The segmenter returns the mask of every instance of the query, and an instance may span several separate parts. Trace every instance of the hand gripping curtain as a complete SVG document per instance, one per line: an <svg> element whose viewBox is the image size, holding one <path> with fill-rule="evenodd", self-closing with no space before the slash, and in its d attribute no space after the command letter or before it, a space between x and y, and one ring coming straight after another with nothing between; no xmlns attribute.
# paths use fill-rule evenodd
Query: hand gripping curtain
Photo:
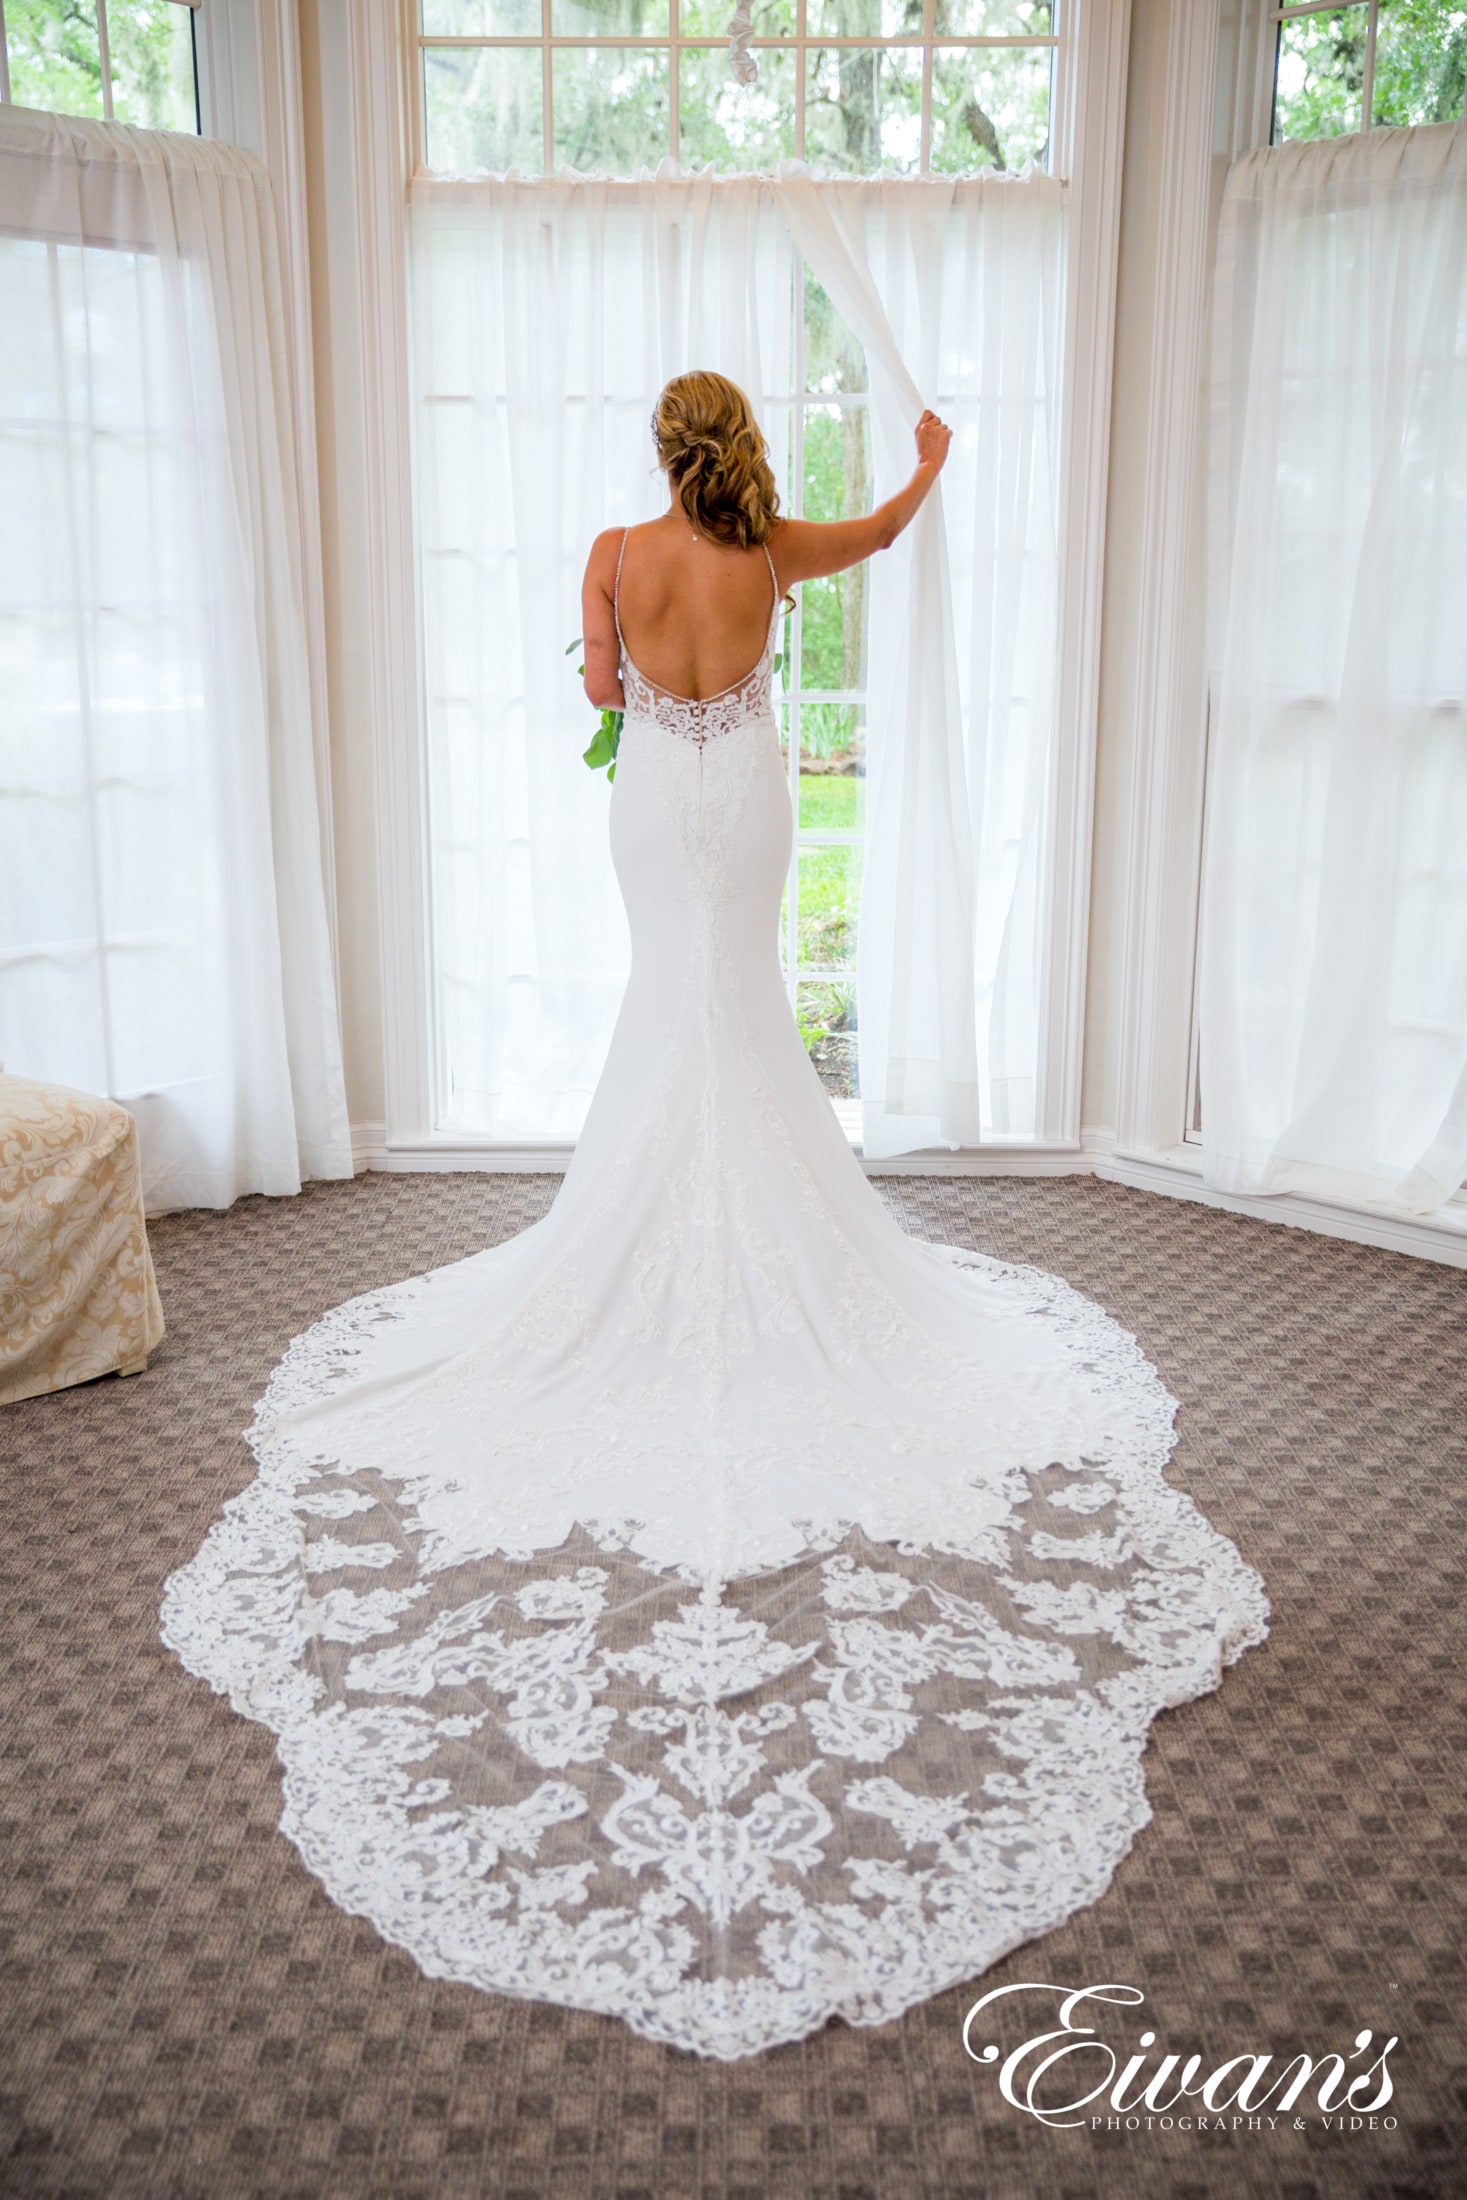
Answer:
<svg viewBox="0 0 1467 2200"><path fill-rule="evenodd" d="M251 156L215 142L0 107L0 340L5 488L0 520L0 1046L7 1069L114 1096L137 1115L148 1208L226 1205L245 1192L294 1193L305 1176L349 1176L351 1163L329 942L301 598L298 492L290 433L279 281L267 177Z"/></svg>
<svg viewBox="0 0 1467 2200"><path fill-rule="evenodd" d="M788 507L792 426L792 287L799 253L867 351L882 497L908 477L921 404L944 409L958 430L943 486L899 545L877 561L869 646L868 835L858 963L864 1145L872 1157L1034 1129L1054 636L1054 473L1063 238L1063 187L1051 179L876 184L817 181L789 164L775 177L421 181L412 194L419 502L423 559L437 980L446 1127L493 1137L575 1136L605 1051L625 974L625 929L606 847L606 785L579 761L593 723L565 647L579 629L579 575L595 532L666 508L649 435L649 411L664 380L693 366L713 366L745 386L768 434Z"/></svg>
<svg viewBox="0 0 1467 2200"><path fill-rule="evenodd" d="M1293 1192L1430 1213L1459 1188L1467 1170L1467 133L1461 123L1268 149L1242 159L1229 176L1221 224L1216 298L1211 496L1213 730L1202 924L1200 1047L1205 1180L1229 1192Z"/></svg>

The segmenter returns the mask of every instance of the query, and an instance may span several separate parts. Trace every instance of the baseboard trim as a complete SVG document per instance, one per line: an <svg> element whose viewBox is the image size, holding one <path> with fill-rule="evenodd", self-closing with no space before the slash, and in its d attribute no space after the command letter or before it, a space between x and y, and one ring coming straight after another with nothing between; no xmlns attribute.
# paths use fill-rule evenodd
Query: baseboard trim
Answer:
<svg viewBox="0 0 1467 2200"><path fill-rule="evenodd" d="M1467 1269L1467 1203L1453 1202L1436 1216L1424 1217L1366 1207L1356 1207L1295 1194L1254 1197L1221 1192L1202 1183L1200 1149L1187 1145L1152 1154L1119 1151L1114 1146L1094 1151L1094 1174L1160 1196L1183 1198L1275 1225L1304 1229Z"/></svg>
<svg viewBox="0 0 1467 2200"><path fill-rule="evenodd" d="M365 1121L351 1125L351 1147L354 1173L360 1174L370 1170L386 1170L390 1165L385 1121Z"/></svg>
<svg viewBox="0 0 1467 2200"><path fill-rule="evenodd" d="M852 1147L868 1175L962 1177L1091 1175L1160 1196L1188 1199L1274 1225L1299 1228L1467 1269L1467 1202L1454 1202L1437 1216L1419 1217L1288 1194L1258 1198L1222 1193L1202 1182L1200 1149L1186 1144L1155 1154L1120 1150L1109 1127L1084 1130L1078 1146L1023 1144L925 1153L867 1162L855 1142ZM561 1174L567 1168L574 1147L558 1141L512 1146L444 1139L388 1142L384 1123L367 1121L351 1128L355 1172L418 1173L484 1172Z"/></svg>

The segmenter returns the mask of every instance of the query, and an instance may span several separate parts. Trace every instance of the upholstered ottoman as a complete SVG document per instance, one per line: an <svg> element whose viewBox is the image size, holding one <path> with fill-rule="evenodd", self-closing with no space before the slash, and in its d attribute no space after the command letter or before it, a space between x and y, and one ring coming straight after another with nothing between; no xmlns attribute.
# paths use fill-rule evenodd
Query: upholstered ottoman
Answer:
<svg viewBox="0 0 1467 2200"><path fill-rule="evenodd" d="M136 1125L128 1110L104 1098L0 1073L0 1405L112 1373L139 1373L165 1332L145 1230Z"/></svg>

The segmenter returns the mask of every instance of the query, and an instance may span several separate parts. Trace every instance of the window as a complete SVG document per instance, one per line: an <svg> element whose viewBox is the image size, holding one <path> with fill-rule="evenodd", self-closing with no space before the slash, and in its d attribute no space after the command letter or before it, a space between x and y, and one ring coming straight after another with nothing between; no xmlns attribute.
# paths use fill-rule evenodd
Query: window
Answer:
<svg viewBox="0 0 1467 2200"><path fill-rule="evenodd" d="M759 171L793 156L834 172L967 173L1047 164L1056 27L1053 0L751 0L748 38L730 42L732 0L420 0L421 146L425 166L438 173L553 173L562 167L626 175L670 157L684 168Z"/></svg>
<svg viewBox="0 0 1467 2200"><path fill-rule="evenodd" d="M781 625L778 712L796 831L779 934L785 985L813 1063L844 1124L854 1127L865 1065L867 1139L887 1150L928 1097L945 1142L1037 1136L1051 806L1061 800L1053 764L1059 424L1065 293L1065 198L1047 170L1067 142L1067 87L1079 82L1077 28L1099 41L1105 14L1047 0L748 0L666 0L414 0L402 6L412 50L415 519L423 620L427 1060L414 1135L513 1142L576 1137L625 984L623 928L605 843L604 788L579 765L594 716L557 674L570 636L585 549L597 528L660 509L646 420L661 379L691 364L718 365L749 387L768 438L784 513L827 522L872 508L880 450L897 434L892 378L920 355L925 397L954 422L962 455L964 579L927 589L944 634L941 751L971 831L928 846L930 780L867 814L867 713L905 710L909 621L861 570L802 586ZM870 360L836 306L845 251L874 270L885 350ZM884 908L861 961L867 1031L857 1037L857 916L875 883L923 935L909 953ZM947 925L957 941L941 983L920 980ZM839 246L812 214L820 198L842 208ZM864 175L894 179L880 195L852 185ZM768 174L803 152L806 175ZM973 1074L949 1073L968 1044Z"/></svg>
<svg viewBox="0 0 1467 2200"><path fill-rule="evenodd" d="M200 130L194 46L194 12L200 0L0 0L0 100L35 108L198 134Z"/></svg>
<svg viewBox="0 0 1467 2200"><path fill-rule="evenodd" d="M796 829L782 924L782 949L787 986L805 1044L828 1092L836 1099L853 1100L859 1092L856 1046L855 952L864 834L864 748L867 567L860 566L834 577L802 583L783 629L784 743ZM781 476L781 506L791 516L828 522L870 509L872 472L866 366L863 351L796 255L791 397L778 408L789 425Z"/></svg>
<svg viewBox="0 0 1467 2200"><path fill-rule="evenodd" d="M1426 124L1453 120L1463 112L1464 79L1467 75L1467 7L1451 7L1442 0L1358 0L1353 6L1321 5L1316 3L1272 9L1269 21L1276 26L1271 142L1328 137L1375 126Z"/></svg>

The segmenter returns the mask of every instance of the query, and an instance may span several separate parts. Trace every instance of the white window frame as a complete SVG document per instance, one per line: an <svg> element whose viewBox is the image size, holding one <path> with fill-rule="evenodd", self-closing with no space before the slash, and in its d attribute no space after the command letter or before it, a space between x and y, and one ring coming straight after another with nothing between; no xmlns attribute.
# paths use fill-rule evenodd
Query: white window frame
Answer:
<svg viewBox="0 0 1467 2200"><path fill-rule="evenodd" d="M1145 406L1150 429L1143 485L1130 804L1120 858L1125 888L1118 980L1116 1122L1090 1134L1097 1171L1114 1181L1467 1267L1467 1201L1454 1202L1439 1218L1407 1219L1303 1197L1252 1198L1215 1193L1202 1185L1196 999L1209 711L1203 668L1203 574L1199 543L1204 453L1202 416L1211 278L1223 186L1233 159L1270 141L1278 10L1271 0L1193 0L1170 13L1161 156L1154 187L1158 209L1151 362Z"/></svg>
<svg viewBox="0 0 1467 2200"><path fill-rule="evenodd" d="M113 121L114 113L108 30L108 0L93 0L98 36L99 57L101 73L102 120ZM12 96L5 25L4 0L0 0L0 104L12 104ZM199 99L199 57L195 42L195 91L198 134L211 134L204 130ZM195 15L195 32L197 32L197 11L202 7L202 0L170 0L170 4L186 7Z"/></svg>
<svg viewBox="0 0 1467 2200"><path fill-rule="evenodd" d="M1266 19L1268 34L1263 41L1262 61L1268 76L1268 118L1260 143L1272 142L1276 107L1277 55L1280 28L1284 22L1312 15L1336 12L1342 6L1352 5L1352 0L1294 0L1294 4L1270 6ZM1361 95L1361 115L1358 128L1364 130L1375 126L1373 110L1374 74L1379 25L1379 0L1367 0L1366 47Z"/></svg>
<svg viewBox="0 0 1467 2200"><path fill-rule="evenodd" d="M396 1169L553 1167L568 1155L563 1141L504 1145L435 1131L426 811L426 749L410 465L406 308L406 191L412 168L418 25L412 0L320 0L335 84L331 142L322 156L355 186L331 234L331 265L351 299L353 356L333 369L360 425L363 462L335 522L345 552L338 585L352 589L363 645L350 670L353 745L368 739L374 759L384 1115L356 1128L361 1160ZM1057 722L1039 1086L1036 1137L904 1164L959 1172L992 1167L1074 1167L1080 1154L1080 1100L1111 363L1130 0L1071 0L1058 29L1050 160L1074 191L1068 266L1063 450L1077 454L1065 471L1062 508Z"/></svg>
<svg viewBox="0 0 1467 2200"><path fill-rule="evenodd" d="M919 173L930 174L932 62L934 50L1050 50L1057 58L1062 42L1062 19L1073 0L1055 0L1051 35L939 35L935 22L935 0L925 0L922 30L886 36L825 36L807 31L807 0L794 0L797 26L792 34L774 37L752 35L747 42L750 52L793 52L796 56L794 158L805 158L807 55L813 51L849 49L918 52L922 55ZM412 7L415 71L411 121L414 166L422 165L422 55L427 49L521 49L544 53L547 65L555 52L637 49L669 53L669 153L679 157L679 57L683 51L727 52L729 38L681 32L679 0L669 0L669 28L667 36L573 35L552 32L552 0L541 0L542 26L538 34L454 35L421 32L417 7ZM545 174L555 172L551 65L542 69L542 161ZM1051 77L1051 117L1057 94Z"/></svg>
<svg viewBox="0 0 1467 2200"><path fill-rule="evenodd" d="M279 240L291 400L291 430L297 469L303 558L301 579L312 705L318 809L333 965L339 974L329 744L323 558L315 403L298 0L173 0L193 13L195 81L199 134L244 147L263 158L271 177ZM106 0L97 0L105 120L113 119L106 33ZM11 91L4 31L4 0L0 0L0 100L9 103Z"/></svg>

